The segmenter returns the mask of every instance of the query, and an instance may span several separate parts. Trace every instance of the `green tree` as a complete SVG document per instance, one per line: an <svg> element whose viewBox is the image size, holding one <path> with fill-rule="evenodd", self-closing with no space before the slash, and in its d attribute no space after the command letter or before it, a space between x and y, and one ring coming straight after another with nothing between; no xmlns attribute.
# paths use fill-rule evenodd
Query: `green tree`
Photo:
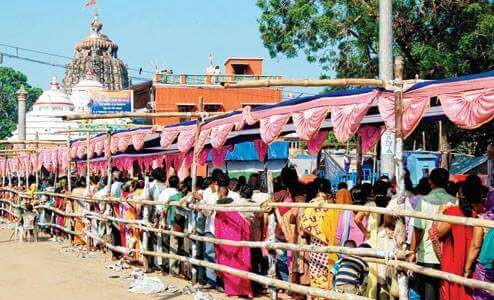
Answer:
<svg viewBox="0 0 494 300"><path fill-rule="evenodd" d="M26 109L29 110L32 106L32 105L41 94L42 90L38 88L32 87L28 84L26 75L9 67L0 67L0 139L10 136L17 126L17 119L18 115L17 108L17 90L23 85L27 92Z"/></svg>
<svg viewBox="0 0 494 300"><path fill-rule="evenodd" d="M322 77L377 77L378 71L378 0L258 0L257 4L262 12L258 20L262 41L272 57L284 56L289 58L304 54L309 62L318 63L323 69ZM424 79L435 79L482 72L492 69L494 65L494 4L490 1L471 1L441 0L432 1L416 0L395 0L393 4L393 25L394 31L393 48L394 54L403 56L405 60L405 78L413 78L417 75ZM460 140L454 140L452 146L457 147L477 143L477 149L485 149L484 140L473 140L475 135L463 135ZM479 130L482 137L492 125L487 124ZM451 126L446 126L449 134Z"/></svg>

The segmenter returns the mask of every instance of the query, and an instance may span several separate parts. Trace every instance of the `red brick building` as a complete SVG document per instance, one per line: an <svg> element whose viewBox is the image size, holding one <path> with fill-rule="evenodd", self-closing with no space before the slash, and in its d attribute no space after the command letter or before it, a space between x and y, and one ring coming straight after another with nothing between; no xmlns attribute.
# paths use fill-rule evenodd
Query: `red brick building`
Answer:
<svg viewBox="0 0 494 300"><path fill-rule="evenodd" d="M239 58L233 57L227 59L224 65L224 69L221 73L219 67L213 68L215 72L209 72L205 75L168 74L168 72L162 72L156 75L153 83L154 91L154 109L156 112L179 111L187 112L196 111L201 97L204 99L204 110L211 112L222 111L226 112L241 108L247 105L254 107L260 105L280 102L282 99L282 89L276 88L225 89L219 83L226 81L233 81L263 79L277 79L281 77L277 76L266 76L262 74L263 58ZM176 118L163 118L161 119L156 119L154 123L163 125L176 123L183 120Z"/></svg>

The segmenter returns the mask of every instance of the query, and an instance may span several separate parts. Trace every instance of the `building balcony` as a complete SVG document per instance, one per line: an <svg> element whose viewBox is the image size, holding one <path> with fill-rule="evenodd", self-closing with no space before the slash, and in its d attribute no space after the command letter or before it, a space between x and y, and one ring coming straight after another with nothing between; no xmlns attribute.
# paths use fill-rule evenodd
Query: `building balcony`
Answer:
<svg viewBox="0 0 494 300"><path fill-rule="evenodd" d="M227 75L223 74L217 75L201 75L179 74L171 74L159 73L155 75L155 81L162 84L177 85L219 85L223 82L239 81L250 80L268 80L281 79L281 76L248 75Z"/></svg>

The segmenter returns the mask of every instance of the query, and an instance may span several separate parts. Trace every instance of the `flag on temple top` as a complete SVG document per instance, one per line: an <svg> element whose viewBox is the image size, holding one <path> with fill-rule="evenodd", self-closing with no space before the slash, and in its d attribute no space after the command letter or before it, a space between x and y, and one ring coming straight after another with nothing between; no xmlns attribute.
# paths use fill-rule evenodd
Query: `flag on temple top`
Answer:
<svg viewBox="0 0 494 300"><path fill-rule="evenodd" d="M90 0L86 2L85 7L90 7L96 5L96 0Z"/></svg>

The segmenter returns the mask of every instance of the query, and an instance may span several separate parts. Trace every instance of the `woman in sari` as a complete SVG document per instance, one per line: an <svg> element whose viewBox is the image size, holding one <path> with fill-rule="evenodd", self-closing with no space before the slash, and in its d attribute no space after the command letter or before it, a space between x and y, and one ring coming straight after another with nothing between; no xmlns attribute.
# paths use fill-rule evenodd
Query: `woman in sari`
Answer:
<svg viewBox="0 0 494 300"><path fill-rule="evenodd" d="M79 234L74 236L73 241L74 246L82 246L86 244L83 238L84 234L84 225L82 217L67 217L67 219L71 220L71 223L74 227L74 231ZM84 196L86 189L86 184L85 177L81 177L77 182L75 187L72 192L72 196ZM71 204L73 212L74 213L81 215L84 213L84 204L75 199L66 199L67 202ZM66 212L70 212L67 209Z"/></svg>
<svg viewBox="0 0 494 300"><path fill-rule="evenodd" d="M465 274L467 270L465 265L469 248L473 237L473 227L464 225L445 223L447 222L435 222L429 233L431 240L435 241L437 237L442 243L442 249L435 249L440 252L441 268L442 271L458 275L470 275ZM443 214L447 215L465 217L477 217L477 212L479 212L483 206L482 199L482 193L483 187L480 180L477 176L470 175L465 182L462 183L459 193L459 205L442 208ZM444 280L442 280L440 290L440 299L445 300L453 299L462 300L466 300L473 299L471 293L465 286Z"/></svg>
<svg viewBox="0 0 494 300"><path fill-rule="evenodd" d="M490 229L479 227L475 227L473 230L473 235L465 265L465 277L469 277L471 274L475 264L475 269L473 278L479 280L486 282L494 282L494 229ZM493 221L494 219L494 190L491 190L488 195L485 204L485 212L479 216L482 218ZM475 289L472 294L474 300L483 300L494 299L494 292L480 289Z"/></svg>
<svg viewBox="0 0 494 300"><path fill-rule="evenodd" d="M348 210L344 210L339 213L336 232L336 240L337 244L343 246L347 240L353 240L358 246L365 241L365 235L360 229L355 222L355 212ZM352 189L352 193L345 189L340 189L336 196L336 201L344 204L350 204L363 205L366 200L362 199L361 186L356 186ZM364 219L362 224L367 225L367 219Z"/></svg>
<svg viewBox="0 0 494 300"><path fill-rule="evenodd" d="M125 220L134 221L138 219L139 213L136 204L131 201L139 199L140 194L139 189L139 185L138 181L134 180L131 182L126 184L123 189L123 199L121 211ZM129 249L138 250L140 249L140 230L130 225L125 225L124 232L125 230L125 246L129 248ZM140 261L140 257L138 253L134 251L133 258L136 261Z"/></svg>
<svg viewBox="0 0 494 300"><path fill-rule="evenodd" d="M238 212L218 212L216 214L214 223L215 227L215 238L222 239L240 241L250 240L250 225L243 215ZM216 260L218 264L228 266L240 270L250 272L251 268L250 249L246 247L241 247L229 246L218 243L215 247ZM225 293L229 296L241 296L254 297L250 280L241 278L225 272L222 275L224 282L224 287ZM218 200L218 204L227 204L234 201L230 198L226 198Z"/></svg>
<svg viewBox="0 0 494 300"><path fill-rule="evenodd" d="M332 219L335 210L329 210L318 208L306 208L301 218L301 223L304 233L310 236L310 245L319 246L332 246L336 244L335 236L336 226L332 227L337 221L332 223ZM330 271L338 258L337 254L320 253L310 252L309 257L309 264L310 286L325 289L331 289L332 281L330 277ZM318 192L317 196L310 202L316 204L335 203L331 193L331 185L329 181L325 179L316 179L315 182Z"/></svg>

